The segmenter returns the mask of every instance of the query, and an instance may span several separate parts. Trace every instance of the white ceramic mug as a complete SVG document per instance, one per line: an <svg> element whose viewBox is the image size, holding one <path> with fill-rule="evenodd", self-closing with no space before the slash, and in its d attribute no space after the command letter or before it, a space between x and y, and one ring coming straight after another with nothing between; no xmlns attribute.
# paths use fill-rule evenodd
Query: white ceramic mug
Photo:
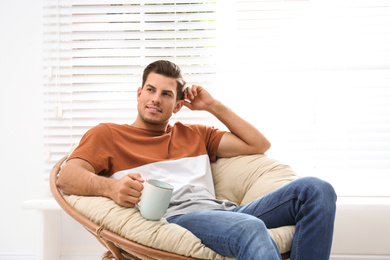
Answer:
<svg viewBox="0 0 390 260"><path fill-rule="evenodd" d="M138 207L142 216L147 219L156 221L162 218L166 212L169 205L173 190L173 186L167 183L157 180L149 179L144 182L144 188L142 192L141 200L138 204Z"/></svg>

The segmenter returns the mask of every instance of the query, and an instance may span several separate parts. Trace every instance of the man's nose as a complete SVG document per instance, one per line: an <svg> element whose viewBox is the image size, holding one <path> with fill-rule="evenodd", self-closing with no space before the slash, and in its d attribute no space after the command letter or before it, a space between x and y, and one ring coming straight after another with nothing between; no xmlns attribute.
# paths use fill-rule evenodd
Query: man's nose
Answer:
<svg viewBox="0 0 390 260"><path fill-rule="evenodd" d="M156 104L160 104L161 102L161 93L157 92L155 92L152 98L152 101Z"/></svg>

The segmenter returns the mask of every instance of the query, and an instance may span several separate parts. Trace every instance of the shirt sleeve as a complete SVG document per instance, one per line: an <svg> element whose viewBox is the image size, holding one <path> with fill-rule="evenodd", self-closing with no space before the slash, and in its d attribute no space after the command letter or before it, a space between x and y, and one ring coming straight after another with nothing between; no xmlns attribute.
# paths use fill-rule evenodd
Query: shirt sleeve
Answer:
<svg viewBox="0 0 390 260"><path fill-rule="evenodd" d="M110 128L105 124L99 124L86 132L80 141L78 146L73 153L69 156L68 160L76 158L82 159L88 162L92 165L94 169L96 174L103 175L109 175L110 169L112 168L113 154L114 153L112 136Z"/></svg>
<svg viewBox="0 0 390 260"><path fill-rule="evenodd" d="M205 143L208 154L209 157L211 162L215 162L217 159L217 153L220 142L222 137L226 132L214 127L202 125L194 124L195 125L190 125L190 128L199 133L202 137Z"/></svg>

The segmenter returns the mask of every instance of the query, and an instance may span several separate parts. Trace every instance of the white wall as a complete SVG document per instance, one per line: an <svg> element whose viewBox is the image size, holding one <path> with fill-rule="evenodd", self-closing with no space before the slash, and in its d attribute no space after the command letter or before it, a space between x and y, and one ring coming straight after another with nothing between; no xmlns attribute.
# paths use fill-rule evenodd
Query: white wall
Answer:
<svg viewBox="0 0 390 260"><path fill-rule="evenodd" d="M38 239L41 232L37 227L40 223L37 211L22 209L23 201L45 198L50 192L42 177L44 154L43 140L44 136L42 79L43 71L43 34L42 27L43 1L38 0L2 1L0 3L0 100L0 163L1 167L0 190L0 260L19 259L37 259L39 243ZM80 225L63 213L61 213L61 222L60 251L62 260L70 259L74 260L99 259L104 250L97 240L92 236Z"/></svg>
<svg viewBox="0 0 390 260"><path fill-rule="evenodd" d="M41 176L43 169L43 123L42 114L43 110L42 77L43 52L42 47L42 1L19 0L21 1L0 1L0 82L1 86L0 99L1 126L0 135L1 142L0 155L1 170L0 191L0 259L36 259L37 242L36 238L40 231L36 228L37 220L37 215L34 211L22 209L22 203L27 200L44 197L47 193L43 188ZM390 259L390 243L388 236L390 229L390 204L370 205L351 205L344 203L338 210L334 243L334 259ZM77 223L70 219L65 215L61 214L61 260L73 259L98 259L103 250L97 242Z"/></svg>
<svg viewBox="0 0 390 260"><path fill-rule="evenodd" d="M38 177L42 171L42 147L43 139L41 78L42 72L42 35L41 22L42 10L40 1L21 0L23 1L0 1L0 8L1 12L0 19L0 83L1 87L0 102L1 124L0 137L1 141L0 156L1 167L0 198L1 213L0 218L0 256L7 254L25 254L26 256L35 254L36 215L35 211L27 211L22 209L22 201L40 196L40 186L42 182Z"/></svg>
<svg viewBox="0 0 390 260"><path fill-rule="evenodd" d="M0 1L0 84L1 88L0 103L1 128L0 133L1 146L0 151L1 174L0 187L0 259L36 259L38 243L37 239L41 231L36 227L38 223L38 214L33 210L22 209L23 202L27 200L44 198L50 193L42 178L44 154L43 149L44 128L43 123L43 95L42 90L43 42L42 27L43 1L19 0L21 1ZM80 253L74 253L74 251L96 252L99 256L103 251L101 245L78 224L65 215L61 213L61 235L60 239L62 259L75 259L75 255L80 257ZM91 259L100 259L95 255Z"/></svg>

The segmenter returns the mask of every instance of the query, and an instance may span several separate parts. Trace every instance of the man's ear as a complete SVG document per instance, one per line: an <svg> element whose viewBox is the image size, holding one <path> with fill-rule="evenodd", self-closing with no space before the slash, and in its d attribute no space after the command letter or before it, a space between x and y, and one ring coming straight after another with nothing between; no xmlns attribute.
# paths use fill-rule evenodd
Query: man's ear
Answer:
<svg viewBox="0 0 390 260"><path fill-rule="evenodd" d="M137 91L137 101L138 101L142 91L142 89L140 86Z"/></svg>
<svg viewBox="0 0 390 260"><path fill-rule="evenodd" d="M173 113L175 113L179 112L181 108L182 108L184 104L184 100L178 100L176 103L175 107L173 111Z"/></svg>

